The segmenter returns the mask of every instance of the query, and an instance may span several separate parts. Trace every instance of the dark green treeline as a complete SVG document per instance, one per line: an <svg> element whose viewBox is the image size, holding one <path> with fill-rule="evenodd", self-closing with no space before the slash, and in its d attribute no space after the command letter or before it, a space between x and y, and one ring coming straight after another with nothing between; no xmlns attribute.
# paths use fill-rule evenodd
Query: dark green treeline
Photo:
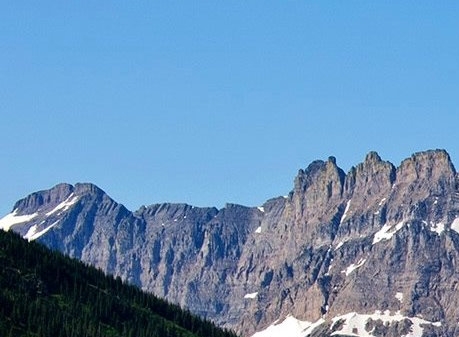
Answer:
<svg viewBox="0 0 459 337"><path fill-rule="evenodd" d="M119 278L115 279L94 268L50 250L37 243L25 241L16 234L0 230L0 336L5 337L21 336L34 337L100 337L104 336L143 337L167 337L171 336L190 337L237 337L233 332L217 328L211 323L194 316L189 312L134 287L123 283Z"/></svg>

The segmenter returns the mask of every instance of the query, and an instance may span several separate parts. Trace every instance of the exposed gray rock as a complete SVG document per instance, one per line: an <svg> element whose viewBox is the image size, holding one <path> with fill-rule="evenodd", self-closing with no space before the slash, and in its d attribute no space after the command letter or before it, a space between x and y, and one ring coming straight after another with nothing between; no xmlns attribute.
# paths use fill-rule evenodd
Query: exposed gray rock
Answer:
<svg viewBox="0 0 459 337"><path fill-rule="evenodd" d="M31 219L13 225L13 230L122 278L214 321L248 336L289 315L312 322L325 319L310 336L337 336L342 326L331 319L348 313L371 314L378 311L402 314L408 318L390 323L369 319L364 328L374 336L401 336L409 333L413 323L408 317L417 317L437 325L424 324L423 336L457 336L459 316L459 232L459 220L454 222L459 213L459 177L447 153L441 149L413 154L396 168L373 152L346 174L337 166L335 158L331 157L326 161L316 161L298 172L293 189L288 196L271 199L259 208L228 204L223 209L194 207L186 204L156 204L131 212L107 196L102 190L91 184L60 184L49 190L37 192L16 203L13 216L34 215Z"/></svg>

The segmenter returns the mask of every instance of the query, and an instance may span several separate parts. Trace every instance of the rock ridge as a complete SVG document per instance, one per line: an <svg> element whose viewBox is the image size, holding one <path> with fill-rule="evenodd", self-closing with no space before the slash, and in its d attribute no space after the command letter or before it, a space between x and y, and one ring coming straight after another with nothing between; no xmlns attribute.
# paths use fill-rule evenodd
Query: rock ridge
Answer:
<svg viewBox="0 0 459 337"><path fill-rule="evenodd" d="M430 150L413 154L396 167L373 151L346 173L338 166L334 157L314 161L304 169L300 169L287 196L270 199L257 208L228 203L223 209L166 203L143 206L132 212L113 200L94 184L59 184L49 190L34 193L16 203L11 214L0 220L0 227L14 230L27 237L98 267L216 322L248 336L290 316L317 323L317 330L311 330L311 337L318 331L326 335L322 321L331 329L333 317L345 317L352 312L368 316L378 312L398 313L407 319L442 323L423 329L430 336L454 336L459 333L456 323L459 319L458 305L459 249L459 177L446 150ZM406 335L406 330L395 327L386 331L388 337Z"/></svg>

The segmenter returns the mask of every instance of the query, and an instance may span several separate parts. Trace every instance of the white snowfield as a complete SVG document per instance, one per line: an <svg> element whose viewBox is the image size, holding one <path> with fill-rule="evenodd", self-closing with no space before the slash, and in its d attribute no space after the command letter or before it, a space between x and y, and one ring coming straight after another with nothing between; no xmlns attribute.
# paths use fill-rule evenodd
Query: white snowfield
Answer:
<svg viewBox="0 0 459 337"><path fill-rule="evenodd" d="M385 325L394 322L398 322L406 319L410 320L412 324L410 332L402 337L417 337L422 336L423 330L422 325L432 325L437 327L441 327L441 322L432 322L416 317L410 317L404 316L399 313L392 314L388 311L382 312L376 310L374 314L361 314L354 312L339 316L333 318L330 330L333 330L335 324L339 321L344 322L339 330L335 331L330 335L344 335L358 337L376 337L371 333L374 331L368 331L364 328L370 319L376 321L380 320ZM314 329L327 322L322 318L313 323L299 320L289 314L282 322L277 321L263 331L255 333L252 337L308 337L312 333Z"/></svg>
<svg viewBox="0 0 459 337"><path fill-rule="evenodd" d="M441 222L436 224L431 223L430 231L435 232L439 235L445 230L445 224Z"/></svg>
<svg viewBox="0 0 459 337"><path fill-rule="evenodd" d="M392 236L396 234L400 229L406 225L408 226L410 225L402 221L394 226L390 224L384 224L382 228L377 232L375 234L373 240L373 245L384 240L388 240L392 238ZM445 222L441 222L437 223L430 222L430 231L434 232L440 235L446 230L446 226ZM456 217L450 225L450 229L458 233L459 233L459 217ZM428 225L427 221L422 221L427 227Z"/></svg>
<svg viewBox="0 0 459 337"><path fill-rule="evenodd" d="M257 297L258 293L259 292L253 292L255 293L250 293L245 295L244 298L247 299L255 299Z"/></svg>
<svg viewBox="0 0 459 337"><path fill-rule="evenodd" d="M73 194L74 193L70 194L68 198L64 201L58 205L52 210L51 211L46 213L46 216L49 216L60 211L62 212L67 210L74 204L79 200L78 196L74 196Z"/></svg>
<svg viewBox="0 0 459 337"><path fill-rule="evenodd" d="M314 323L299 320L290 315L289 315L280 323L277 321L264 330L256 333L251 337L302 337L309 336L312 331L318 326L325 322L323 319L321 319Z"/></svg>
<svg viewBox="0 0 459 337"><path fill-rule="evenodd" d="M421 325L430 324L438 327L441 326L441 322L432 322L416 317L407 317L397 313L393 315L388 311L382 312L377 311L373 314L359 314L354 312L341 316L336 317L332 320L335 323L340 320L344 320L345 322L340 331L334 331L331 335L346 335L358 337L374 337L371 331L366 331L365 326L367 322L371 319L374 321L381 320L384 324L401 321L405 319L409 319L413 323L411 327L411 331L403 337L417 337L422 336L423 332Z"/></svg>
<svg viewBox="0 0 459 337"><path fill-rule="evenodd" d="M9 231L10 228L14 225L30 221L31 220L38 216L38 213L36 213L28 215L17 215L17 210L15 210L1 219L0 220L0 229L2 229L5 231Z"/></svg>
<svg viewBox="0 0 459 337"><path fill-rule="evenodd" d="M403 303L403 299L404 297L402 292L397 292L395 296L396 299L399 300L400 303Z"/></svg>
<svg viewBox="0 0 459 337"><path fill-rule="evenodd" d="M346 270L341 271L341 273L345 273L346 275L347 276L360 267L366 262L366 259L361 259L356 263L358 264L352 264L345 269Z"/></svg>
<svg viewBox="0 0 459 337"><path fill-rule="evenodd" d="M342 224L345 219L347 215L351 204L351 200L349 200L346 205L345 210L340 220L340 224Z"/></svg>
<svg viewBox="0 0 459 337"><path fill-rule="evenodd" d="M29 228L28 232L25 234L23 238L28 240L29 242L35 240L40 237L47 232L56 225L59 221L57 221L45 228L40 231L37 232L38 225L33 225L33 226Z"/></svg>
<svg viewBox="0 0 459 337"><path fill-rule="evenodd" d="M18 215L18 210L16 209L11 213L0 219L0 229L3 229L5 231L9 231L11 227L22 223L28 222L35 219L38 221L32 225L23 237L29 241L35 240L43 235L55 226L59 222L57 221L49 225L44 228L39 229L41 225L45 224L46 218L51 216L56 213L60 214L61 213L67 210L78 201L79 197L73 195L73 192L67 199L59 204L50 211L46 213L42 214L37 212L32 214L26 215ZM41 220L44 220L39 223L37 223Z"/></svg>
<svg viewBox="0 0 459 337"><path fill-rule="evenodd" d="M456 217L453 221L451 225L451 230L455 231L455 232L459 233L459 217Z"/></svg>
<svg viewBox="0 0 459 337"><path fill-rule="evenodd" d="M373 241L373 245L383 240L388 240L398 231L404 226L404 222L402 221L393 227L391 224L384 224L382 228L377 232L375 233Z"/></svg>

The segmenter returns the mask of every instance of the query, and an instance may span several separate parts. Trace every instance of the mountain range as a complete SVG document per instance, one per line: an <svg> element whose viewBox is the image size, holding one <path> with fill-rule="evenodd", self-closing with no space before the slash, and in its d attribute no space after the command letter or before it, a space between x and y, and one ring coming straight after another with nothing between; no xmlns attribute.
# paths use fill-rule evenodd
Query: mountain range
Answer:
<svg viewBox="0 0 459 337"><path fill-rule="evenodd" d="M60 184L50 189L33 193L16 203L11 213L0 220L0 228L14 231L30 241L36 240L53 249L74 257L181 306L226 328L233 329L244 336L265 337L284 335L293 336L457 336L459 332L459 177L447 152L443 150L431 150L413 154L397 167L381 158L376 152L370 152L363 161L345 173L337 164L334 157L315 161L299 171L294 180L293 189L287 195L274 198L257 207L228 204L223 209L194 207L190 205L165 203L145 206L133 212L110 198L103 190L92 184Z"/></svg>

